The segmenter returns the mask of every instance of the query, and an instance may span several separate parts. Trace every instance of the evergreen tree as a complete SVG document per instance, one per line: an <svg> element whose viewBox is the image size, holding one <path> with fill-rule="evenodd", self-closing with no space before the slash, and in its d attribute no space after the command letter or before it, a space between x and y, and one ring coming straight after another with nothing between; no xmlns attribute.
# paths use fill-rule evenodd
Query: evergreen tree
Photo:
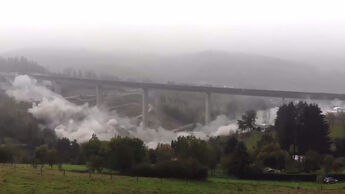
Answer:
<svg viewBox="0 0 345 194"><path fill-rule="evenodd" d="M290 151L290 147L293 147L292 154L294 155L297 153L304 154L310 150L314 150L320 153L325 153L329 152L331 142L329 136L329 127L325 117L320 109L317 104L308 104L304 102L301 102L296 105L292 103L280 107L277 113L277 117L275 123L275 128L277 133L277 137L278 141L283 149Z"/></svg>
<svg viewBox="0 0 345 194"><path fill-rule="evenodd" d="M293 103L292 102L286 105L287 104L285 104L279 108L278 112L277 113L277 117L275 121L275 126L277 133L277 139L282 149L289 151L291 144L295 148L296 145L296 116L296 109ZM292 154L295 154L295 149L294 148L294 153Z"/></svg>
<svg viewBox="0 0 345 194"><path fill-rule="evenodd" d="M300 107L299 123L297 123L299 127L298 135L297 139L297 143L299 147L299 153L305 153L311 150L315 150L321 153L328 153L330 149L331 142L329 136L329 127L325 117L325 115L323 115L321 110L317 104L307 104L302 102L297 105L297 107Z"/></svg>

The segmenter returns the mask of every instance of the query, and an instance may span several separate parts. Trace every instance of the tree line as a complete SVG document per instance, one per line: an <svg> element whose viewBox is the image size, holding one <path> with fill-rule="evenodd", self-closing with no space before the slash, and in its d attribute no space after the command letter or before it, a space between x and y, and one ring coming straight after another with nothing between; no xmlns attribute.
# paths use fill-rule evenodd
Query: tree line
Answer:
<svg viewBox="0 0 345 194"><path fill-rule="evenodd" d="M263 129L257 126L255 122L255 112L249 110L239 121L239 127L242 131L232 135L212 137L207 140L203 140L193 136L181 136L167 144L160 144L155 148L148 148L143 141L137 138L116 136L107 141L101 140L94 134L89 141L81 143L64 137L58 138L53 130L40 128L40 122L34 118L26 111L30 104L18 103L9 98L4 98L0 103L0 162L29 163L35 166L70 164L85 164L91 174L95 172L104 172L104 169L127 175L197 179L206 179L209 174L214 175L219 168L228 175L240 177L249 174L272 173L308 173L323 169L326 173L338 170L345 167L345 139L331 139L328 119L316 104L309 104L305 102L284 104L279 108L274 126L267 127ZM248 149L248 143L247 139L254 135L260 135L252 149Z"/></svg>
<svg viewBox="0 0 345 194"><path fill-rule="evenodd" d="M46 73L47 71L44 67L40 66L37 62L26 59L28 58L22 57L14 57L4 58L0 57L0 72L9 72L28 73Z"/></svg>

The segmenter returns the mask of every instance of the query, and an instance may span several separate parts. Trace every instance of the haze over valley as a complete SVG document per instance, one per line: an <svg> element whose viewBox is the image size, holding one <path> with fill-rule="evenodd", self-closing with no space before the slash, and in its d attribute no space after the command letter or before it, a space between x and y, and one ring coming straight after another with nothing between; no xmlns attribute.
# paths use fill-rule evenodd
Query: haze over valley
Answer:
<svg viewBox="0 0 345 194"><path fill-rule="evenodd" d="M241 193L344 193L345 183L345 2L341 0L292 0L288 1L274 0L173 0L121 0L3 0L0 5L0 193L176 193L180 194Z"/></svg>
<svg viewBox="0 0 345 194"><path fill-rule="evenodd" d="M69 69L76 71L92 71L99 75L104 74L125 80L148 81L161 83L173 82L183 84L192 84L201 85L210 84L218 86L261 89L288 90L324 92L331 92L338 93L345 92L345 87L339 84L344 80L345 71L341 68L332 67L325 71L317 65L293 60L286 60L281 58L261 55L235 52L228 52L216 50L210 50L192 53L170 55L148 54L127 54L103 52L98 52L89 50L65 49L47 49L30 49L9 51L1 54L6 57L24 56L37 62L53 73L56 72L61 73Z"/></svg>

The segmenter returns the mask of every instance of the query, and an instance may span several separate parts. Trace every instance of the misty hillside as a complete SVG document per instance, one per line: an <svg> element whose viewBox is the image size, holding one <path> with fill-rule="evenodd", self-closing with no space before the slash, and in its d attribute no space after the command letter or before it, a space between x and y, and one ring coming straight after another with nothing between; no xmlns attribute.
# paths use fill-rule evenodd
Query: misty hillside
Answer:
<svg viewBox="0 0 345 194"><path fill-rule="evenodd" d="M194 54L164 58L158 63L165 64L167 68L158 64L152 65L155 72L160 72L161 79L176 80L186 81L196 83L212 83L221 86L227 85L228 86L254 88L277 89L283 88L286 89L296 89L296 85L300 80L304 83L310 82L310 75L315 75L317 72L308 66L299 66L291 62L273 58L256 55L207 51ZM305 88L298 88L303 90Z"/></svg>
<svg viewBox="0 0 345 194"><path fill-rule="evenodd" d="M27 58L23 57L16 57L4 58L0 57L0 72L18 72L41 73L45 73L46 71L46 69L36 63L36 62L28 60Z"/></svg>
<svg viewBox="0 0 345 194"><path fill-rule="evenodd" d="M94 52L83 50L35 49L37 50L21 50L3 53L2 56L25 56L36 61L40 64L53 71L61 71L65 68L72 68L86 70L91 70L100 73L105 73L115 75L123 79L146 80L150 80L156 82L168 82L196 84L211 84L219 86L225 86L250 88L265 89L287 90L337 92L345 92L345 86L339 85L343 80L344 75L340 72L334 73L329 72L325 73L321 73L315 66L281 59L272 57L241 53L230 53L218 51L207 51L183 55L167 56L148 55L118 54Z"/></svg>

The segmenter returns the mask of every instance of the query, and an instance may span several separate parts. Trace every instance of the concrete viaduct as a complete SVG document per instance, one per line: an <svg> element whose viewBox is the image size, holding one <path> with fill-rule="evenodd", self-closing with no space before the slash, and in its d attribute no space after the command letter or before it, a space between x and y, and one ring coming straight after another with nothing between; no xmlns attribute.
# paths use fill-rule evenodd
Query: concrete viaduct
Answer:
<svg viewBox="0 0 345 194"><path fill-rule="evenodd" d="M92 85L96 86L96 101L97 105L100 105L102 101L102 86L118 86L134 88L141 88L143 92L142 99L142 124L143 128L146 128L147 122L148 102L148 98L149 90L153 89L166 90L196 92L205 93L205 124L208 124L210 121L211 101L211 97L212 93L217 93L235 95L267 97L282 98L284 102L284 98L297 99L303 99L326 100L335 100L333 99L345 100L345 94L330 93L308 92L287 91L269 90L248 89L220 87L206 86L184 85L157 83L138 82L128 81L103 80L95 79L76 78L60 76L36 74L28 75L35 78L39 80L47 80L51 81L56 84L58 82L76 83Z"/></svg>

